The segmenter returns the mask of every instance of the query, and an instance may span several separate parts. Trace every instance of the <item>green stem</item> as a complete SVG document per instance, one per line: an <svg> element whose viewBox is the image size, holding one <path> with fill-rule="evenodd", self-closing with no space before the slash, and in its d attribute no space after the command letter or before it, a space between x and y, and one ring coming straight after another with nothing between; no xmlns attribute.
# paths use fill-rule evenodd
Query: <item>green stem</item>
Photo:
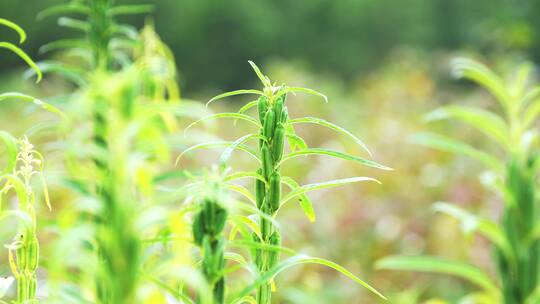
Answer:
<svg viewBox="0 0 540 304"><path fill-rule="evenodd" d="M281 180L279 163L283 155L284 139L284 125L288 117L287 108L284 106L285 94L273 101L273 97L261 96L258 102L259 119L262 127L260 132L264 136L266 140L261 140L259 146L262 163L257 172L265 177L265 182L259 181L256 182L256 195L257 205L260 211L269 217L275 217L281 201ZM276 267L279 261L279 252L274 250L258 249L254 251L254 259L261 276L272 268ZM279 246L281 241L281 236L279 232L271 221L260 215L259 220L261 231L261 238L255 237L255 241L265 244ZM258 304L267 304L271 303L272 281L267 281L259 286L256 295L256 300Z"/></svg>

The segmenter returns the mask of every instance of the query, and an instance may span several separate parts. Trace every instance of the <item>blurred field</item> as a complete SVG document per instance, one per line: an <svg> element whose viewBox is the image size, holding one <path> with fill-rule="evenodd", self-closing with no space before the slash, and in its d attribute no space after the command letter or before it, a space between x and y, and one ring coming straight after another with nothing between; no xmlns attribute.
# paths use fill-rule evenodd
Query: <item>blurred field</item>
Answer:
<svg viewBox="0 0 540 304"><path fill-rule="evenodd" d="M292 117L315 116L336 122L364 140L373 152L375 160L395 169L391 172L382 172L323 157L296 160L286 173L303 183L354 176L374 176L383 184L362 184L311 193L318 221L310 223L295 204L288 204L279 221L287 231L283 243L300 251L336 261L375 286L398 304L420 303L431 298L441 298L453 303L472 287L458 279L433 275L373 270L375 260L390 254L430 254L458 260L469 260L493 273L489 247L483 238L463 236L457 222L446 216L432 213L430 206L437 201L448 201L497 219L502 205L501 200L482 186L483 169L471 160L416 145L409 140L410 134L439 130L479 146L490 146L467 127L456 123L425 123L423 115L440 105L450 103L485 106L493 103L488 94L450 76L449 65L453 58L466 55L478 58L507 76L518 62L540 60L540 24L535 15L540 8L536 1L321 1L176 1L158 0L152 17L157 31L175 53L183 97L202 102L225 90L250 87L256 80L246 60L254 60L277 82L317 89L329 96L330 104L306 95L289 96L289 111ZM321 267L308 266L299 268L278 277L276 303L379 303L371 294L339 274ZM0 3L0 16L18 22L28 31L29 42L25 47L36 60L50 58L37 52L40 44L69 35L54 25L54 18L36 22L35 15L40 9L61 1L27 1L5 0ZM32 80L22 81L21 73L25 68L15 57L1 55L0 91L21 91L58 105L73 86L58 77L49 76L36 86ZM47 157L46 174L51 177L52 213L41 207L39 218L45 228L51 221L71 220L58 218L75 203L70 193L54 181L62 169L61 147L53 145L54 134L46 131L30 137ZM18 136L41 129L38 121L50 120L50 115L39 113L32 107L14 102L3 102L0 111L1 128ZM302 126L298 131L313 147L328 147L354 154L363 154L360 149L335 133L313 126ZM181 169L207 167L218 161L219 151L214 150L188 155L179 165ZM218 121L199 127L227 140L234 140L244 133L228 122ZM233 98L210 106L213 111L235 112L244 104ZM53 250L53 239L63 237L44 231L41 236L44 255ZM241 153L233 155L235 166L250 166ZM183 143L174 147L174 158L188 146ZM12 235L0 232L1 242L6 244ZM9 273L8 264L1 262L0 274ZM194 120L186 118L178 122L185 127ZM142 17L127 20L142 25ZM6 261L5 252L1 250L0 259ZM2 30L0 38L10 35ZM172 160L168 170L174 169Z"/></svg>

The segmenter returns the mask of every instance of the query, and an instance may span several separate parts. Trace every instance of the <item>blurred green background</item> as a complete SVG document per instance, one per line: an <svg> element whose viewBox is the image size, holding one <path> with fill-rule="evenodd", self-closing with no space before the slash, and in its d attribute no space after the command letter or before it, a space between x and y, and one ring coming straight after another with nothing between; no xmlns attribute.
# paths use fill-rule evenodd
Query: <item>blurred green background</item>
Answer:
<svg viewBox="0 0 540 304"><path fill-rule="evenodd" d="M540 7L540 1L511 0L406 0L402 1L384 0L354 0L266 1L232 0L228 1L172 0L147 1L136 0L129 2L151 3L155 5L154 19L158 32L174 51L182 74L182 83L186 91L194 94L208 88L230 89L245 86L252 78L249 69L241 69L248 59L263 63L275 59L296 62L316 73L327 73L338 77L350 83L357 77L385 63L394 48L405 45L424 51L467 49L480 51L485 54L502 53L512 50L520 50L535 60L540 60L540 21L537 17ZM2 0L0 4L0 11L4 17L14 20L27 30L30 38L27 46L34 58L39 58L37 50L43 44L71 34L56 25L54 18L36 22L36 14L45 7L63 2L59 0ZM3 59L1 69L14 67L17 63ZM144 17L128 20L142 25Z"/></svg>
<svg viewBox="0 0 540 304"><path fill-rule="evenodd" d="M326 105L312 98L298 97L289 112L294 116L312 115L336 122L357 134L372 148L376 160L394 168L395 172L379 173L324 158L299 163L289 170L304 183L357 175L376 176L384 185L361 185L316 192L312 196L319 221L309 224L298 207L290 204L282 219L289 233L284 242L302 251L335 260L367 280L399 304L418 303L433 297L445 299L451 303L471 287L456 279L437 276L373 270L374 261L388 254L399 253L411 254L426 253L462 260L470 260L490 270L489 251L484 240L463 238L455 221L432 213L429 205L438 200L449 201L497 219L501 205L500 199L486 191L481 184L482 168L467 159L413 145L406 139L411 133L442 128L446 134L469 139L480 146L484 143L466 128L456 124L425 125L421 116L441 103L454 102L483 105L491 102L490 96L468 84L452 80L449 71L449 61L456 56L469 55L480 59L504 74L512 69L518 61L540 62L540 1L510 0L345 0L263 1L241 0L217 1L191 0L154 0L155 10L150 18L155 22L157 31L175 54L184 97L203 101L219 92L257 85L257 80L247 63L251 58L275 81L317 89L329 96L331 104ZM283 275L278 281L279 303L376 303L375 299L353 283L333 272L315 267L306 267ZM37 60L50 59L50 54L40 54L38 50L44 43L74 34L56 25L55 18L37 21L36 14L45 7L63 2L58 0L1 0L0 16L15 21L28 31L28 41L24 47ZM28 81L21 86L19 73L24 67L16 57L1 55L0 91L19 89L45 99L61 94L65 87L52 76L37 86ZM312 146L330 147L359 154L357 148L333 133L314 128L299 129ZM29 114L16 105L8 104L0 109L1 127L19 134L33 124ZM222 129L223 136L230 139L243 132L233 129ZM218 154L206 154L200 162L207 165L216 161ZM215 108L239 109L240 103L224 102ZM125 21L142 26L145 16ZM11 40L15 35L2 29L0 37ZM18 114L16 125L9 118L14 113Z"/></svg>

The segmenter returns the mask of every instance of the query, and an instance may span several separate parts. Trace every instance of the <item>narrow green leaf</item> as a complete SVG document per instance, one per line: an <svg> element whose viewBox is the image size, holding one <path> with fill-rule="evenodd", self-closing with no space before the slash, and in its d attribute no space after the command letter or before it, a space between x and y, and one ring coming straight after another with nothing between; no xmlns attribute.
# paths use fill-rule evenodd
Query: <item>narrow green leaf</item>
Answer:
<svg viewBox="0 0 540 304"><path fill-rule="evenodd" d="M228 141L214 141L216 142L211 142L198 144L188 148L181 153L177 158L176 160L176 164L177 166L180 160L183 156L184 155L189 152L201 149L205 149L219 147L227 147L233 143L234 142ZM258 156L256 151L255 151L249 147L244 145L238 145L236 148L245 152L252 156L255 159L260 163L260 160Z"/></svg>
<svg viewBox="0 0 540 304"><path fill-rule="evenodd" d="M476 285L490 293L496 295L500 295L499 290L487 274L478 268L471 265L456 261L452 261L430 256L389 256L376 262L376 268L380 269L412 271L438 273L446 274L456 276L466 280Z"/></svg>
<svg viewBox="0 0 540 304"><path fill-rule="evenodd" d="M24 30L18 25L15 23L10 21L3 18L0 18L0 25L3 25L15 31L19 36L19 44L21 44L25 42L26 38L26 34Z"/></svg>
<svg viewBox="0 0 540 304"><path fill-rule="evenodd" d="M37 18L39 21L50 16L64 14L73 13L88 14L92 11L90 8L84 5L77 3L73 2L68 4L62 4L49 7L45 9L38 13Z"/></svg>
<svg viewBox="0 0 540 304"><path fill-rule="evenodd" d="M298 92L304 93L321 97L324 99L325 103L328 103L328 97L325 95L319 92L308 88L298 87L284 87L286 88L282 90L281 89L280 94L283 94L291 92L293 93Z"/></svg>
<svg viewBox="0 0 540 304"><path fill-rule="evenodd" d="M17 196L20 208L26 208L26 207L28 203L28 196L26 190L25 184L24 183L20 178L13 174L5 174L1 176L0 177L0 181L2 180L6 180L7 184L14 190Z"/></svg>
<svg viewBox="0 0 540 304"><path fill-rule="evenodd" d="M316 216L315 212L313 208L313 204L310 198L304 193L299 195L299 203L304 213L308 218L310 222L315 222L316 218ZM297 190L300 186L295 180L290 177L286 176L282 176L281 181L285 184L293 191Z"/></svg>
<svg viewBox="0 0 540 304"><path fill-rule="evenodd" d="M14 92L10 92L6 93L0 94L0 101L2 101L8 99L17 99L22 101L34 103L36 105L47 111L58 115L64 119L66 119L65 115L62 111L55 107L51 105L33 97L26 95Z"/></svg>
<svg viewBox="0 0 540 304"><path fill-rule="evenodd" d="M90 26L86 21L84 21L68 17L60 17L57 22L59 26L81 31L85 33L89 30Z"/></svg>
<svg viewBox="0 0 540 304"><path fill-rule="evenodd" d="M15 138L10 134L4 131L0 131L0 139L3 143L6 148L7 160L7 166L3 169L5 170L0 170L0 173L7 173L12 172L16 165L16 161L18 152L18 148L17 139Z"/></svg>
<svg viewBox="0 0 540 304"><path fill-rule="evenodd" d="M154 5L149 5L142 4L138 5L121 5L115 6L109 9L108 13L110 16L125 15L141 14L150 13L154 10Z"/></svg>
<svg viewBox="0 0 540 304"><path fill-rule="evenodd" d="M383 165L376 162L359 157L336 151L328 149L318 148L310 148L308 149L295 151L290 153L283 157L281 161L279 162L278 166L282 164L286 161L300 156L313 155L324 155L331 156L343 159L352 161L371 167L383 170L394 170L391 168Z"/></svg>
<svg viewBox="0 0 540 304"><path fill-rule="evenodd" d="M238 113L241 114L245 113L247 111L252 108L257 106L258 104L258 100L255 100L248 103L239 109Z"/></svg>
<svg viewBox="0 0 540 304"><path fill-rule="evenodd" d="M503 108L508 111L512 101L511 97L506 90L502 79L487 67L479 62L465 58L458 58L452 61L453 72L454 76L471 80L481 85L494 95Z"/></svg>
<svg viewBox="0 0 540 304"><path fill-rule="evenodd" d="M331 261L325 259L307 256L308 255L297 255L289 258L263 274L253 283L243 290L238 297L246 296L259 286L275 278L281 272L291 267L303 264L316 264L325 266L335 270L346 276L367 289L379 297L386 300L386 297L384 296L374 288L359 278L343 267Z"/></svg>
<svg viewBox="0 0 540 304"><path fill-rule="evenodd" d="M433 211L444 213L456 219L461 223L463 232L466 234L477 232L488 239L504 253L507 259L512 260L514 259L512 251L508 242L498 224L491 220L479 217L455 205L443 202L436 202L433 207Z"/></svg>
<svg viewBox="0 0 540 304"><path fill-rule="evenodd" d="M37 77L36 83L40 81L42 77L42 74L38 67L32 59L22 50L16 46L10 43L4 42L0 42L0 48L4 48L9 50L13 52L26 62L31 68L35 70Z"/></svg>
<svg viewBox="0 0 540 304"><path fill-rule="evenodd" d="M251 66L262 83L264 87L270 87L271 85L271 83L268 77L263 74L258 67L253 61L248 61L248 62Z"/></svg>
<svg viewBox="0 0 540 304"><path fill-rule="evenodd" d="M247 199L255 206L257 205L256 202L255 197L251 194L249 190L248 190L244 187L236 184L230 183L225 183L225 187L231 190L240 194Z"/></svg>
<svg viewBox="0 0 540 304"><path fill-rule="evenodd" d="M340 186L353 183L360 182L370 181L375 182L381 184L378 180L368 177L351 177L353 178L338 179L325 182L315 183L311 184L307 184L297 188L286 195L281 202L281 206L285 204L288 201L298 196L314 190L322 189Z"/></svg>
<svg viewBox="0 0 540 304"><path fill-rule="evenodd" d="M367 152L371 156L373 156L366 144L353 134L347 130L343 128L325 120L319 118L311 117L300 118L292 119L287 122L289 124L306 123L310 123L320 125L334 130L351 138Z"/></svg>
<svg viewBox="0 0 540 304"><path fill-rule="evenodd" d="M248 171L246 172L242 171L240 172L236 172L229 175L224 178L224 181L229 182L227 181L232 181L243 178L250 178L257 179L265 183L267 183L264 177L256 172Z"/></svg>
<svg viewBox="0 0 540 304"><path fill-rule="evenodd" d="M411 137L411 140L415 143L437 149L467 156L479 161L492 170L498 173L504 172L504 168L497 158L485 152L478 150L467 144L444 136L427 133L417 134Z"/></svg>
<svg viewBox="0 0 540 304"><path fill-rule="evenodd" d="M525 130L529 129L538 118L540 114L540 98L536 100L530 103L530 104L525 110L523 114L523 119L522 126L523 130Z"/></svg>
<svg viewBox="0 0 540 304"><path fill-rule="evenodd" d="M72 82L80 87L84 86L88 83L85 78L85 70L73 67L67 66L61 63L53 61L42 61L37 63L38 68L45 74L50 73L56 73L61 75L67 80ZM35 72L33 69L29 69L29 70L25 72L24 77L29 77L35 74Z"/></svg>
<svg viewBox="0 0 540 304"><path fill-rule="evenodd" d="M42 46L39 48L39 52L42 54L61 49L80 48L85 48L88 46L88 42L84 40L80 39L60 39L62 40L57 40L46 44Z"/></svg>
<svg viewBox="0 0 540 304"><path fill-rule="evenodd" d="M294 128L292 124L285 124L286 136L289 143L290 149L293 152L299 150L303 150L308 149L308 145L306 143L301 137L297 135Z"/></svg>
<svg viewBox="0 0 540 304"><path fill-rule="evenodd" d="M259 128L261 128L261 126L258 121L251 117L247 115L236 113L218 113L216 114L212 114L204 117L194 122L187 126L184 132L185 133L192 127L202 122L218 118L229 118L240 119L249 122L253 124Z"/></svg>
<svg viewBox="0 0 540 304"><path fill-rule="evenodd" d="M220 94L214 97L207 102L206 106L207 106L211 103L217 100L232 96L247 94L264 95L264 93L258 90L247 89L243 89L241 90L237 90Z"/></svg>
<svg viewBox="0 0 540 304"><path fill-rule="evenodd" d="M229 145L222 153L220 157L220 162L219 160L220 165L223 169L227 167L227 163L231 156L233 151L235 150L241 145L250 140L255 139L260 139L264 140L266 139L262 136L258 134L248 134L238 139Z"/></svg>
<svg viewBox="0 0 540 304"><path fill-rule="evenodd" d="M491 112L479 108L456 105L452 105L437 109L426 116L427 121L446 119L456 119L462 121L479 130L499 143L505 148L509 146L509 135L508 133L509 127L501 117Z"/></svg>
<svg viewBox="0 0 540 304"><path fill-rule="evenodd" d="M257 303L254 297L249 295L246 296L234 299L231 303L232 304L241 304L245 303L252 304L257 304Z"/></svg>

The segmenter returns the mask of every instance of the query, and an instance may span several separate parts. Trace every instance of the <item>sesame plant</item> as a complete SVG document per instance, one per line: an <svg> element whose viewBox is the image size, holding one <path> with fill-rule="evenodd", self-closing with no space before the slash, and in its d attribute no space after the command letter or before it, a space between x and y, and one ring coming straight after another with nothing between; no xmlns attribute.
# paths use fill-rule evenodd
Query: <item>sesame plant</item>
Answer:
<svg viewBox="0 0 540 304"><path fill-rule="evenodd" d="M95 267L80 267L80 259L76 259L68 266L80 269L75 276L67 269L65 281L77 282L79 300L103 303L131 303L154 295L146 291L164 274L157 271L164 269L158 264L164 259L158 249L161 245L152 241L169 223L166 206L157 204L157 183L162 180L159 176L169 160L170 146L168 135L177 129L176 118L187 112L179 106L180 92L176 83L176 66L171 53L149 24L141 32L129 25L117 23L116 18L122 15L144 13L152 9L147 5L116 5L115 1L103 0L74 1L47 9L40 14L41 18L58 14L82 15L82 19L61 16L58 20L59 25L81 31L83 38L54 41L42 47L42 51L62 50L65 55L84 59L77 61L79 66L47 61L39 64L45 72L57 72L75 83L77 88L69 97L70 102L66 106L70 119L65 126L67 153L67 184L78 193L80 228L75 236L81 242L76 254ZM58 297L65 302L67 294ZM93 285L94 291L86 290Z"/></svg>
<svg viewBox="0 0 540 304"><path fill-rule="evenodd" d="M262 73L254 63L249 62L263 85L263 90L249 89L224 93L213 98L207 104L226 97L244 94L257 95L258 99L250 102L241 108L238 113L221 113L208 115L191 124L187 129L202 122L218 118L229 118L245 121L255 127L255 132L246 135L232 142L220 141L199 144L189 148L182 153L179 158L187 152L205 148L226 147L220 158L220 167L224 173L233 151L238 150L245 152L259 164L258 168L252 171L231 172L225 179L227 188L238 193L252 203L255 210L250 212L248 216L235 217L231 234L232 240L238 233L242 238L241 243L247 246L251 253L251 260L255 267L254 271L257 275L252 283L237 295L231 297L233 303L239 303L251 297L251 293L255 291L255 303L262 304L271 303L272 291L275 287L274 279L277 274L292 266L309 263L320 264L330 267L344 274L380 297L385 298L378 291L342 267L328 260L297 254L282 246L282 232L276 219L280 209L286 203L296 199L311 222L315 220L315 215L311 201L306 193L314 190L339 186L358 182L377 181L369 177L354 177L300 186L293 178L281 175L281 169L287 162L302 156L320 155L339 158L377 169L388 170L391 169L368 159L329 149L308 147L305 141L295 133L294 126L300 124L314 124L329 128L350 138L369 153L365 145L358 138L348 131L334 124L319 118L309 117L290 119L286 104L286 95L298 92L316 95L326 100L326 96L311 89L282 85L278 86ZM254 195L247 189L232 181L247 177L255 179ZM259 111L255 118L245 113L254 107ZM282 261L280 252L294 253L292 257ZM249 147L249 141L257 141L257 148ZM282 185L287 187L291 190L283 195ZM285 153L286 142L291 152Z"/></svg>
<svg viewBox="0 0 540 304"><path fill-rule="evenodd" d="M6 150L6 166L0 170L0 220L10 217L17 218L19 225L18 230L12 242L5 246L8 250L9 265L14 277L3 278L0 287L0 302L7 303L1 300L4 296L12 282L16 280L16 297L13 303L36 303L37 278L36 273L39 263L39 244L37 236L37 229L36 206L41 199L38 193L34 190L32 182L38 176L43 192L43 199L50 211L51 207L48 191L43 174L43 156L37 152L26 136L18 140L9 133L4 131L0 131L0 138ZM58 109L42 101L21 93L10 92L0 94L0 101L12 99L33 103L50 112L63 115ZM0 42L0 48L8 49L24 60L37 74L37 82L41 80L41 72L32 59L22 50L17 46L8 42ZM0 24L12 29L19 35L19 42L23 43L26 39L26 35L23 29L13 22L0 18ZM16 196L17 208L9 209L3 203L13 192Z"/></svg>
<svg viewBox="0 0 540 304"><path fill-rule="evenodd" d="M204 275L208 282L213 293L214 303L224 303L225 287L225 280L223 273L225 268L224 249L224 244L225 240L223 232L227 218L227 210L221 204L218 197L207 197L202 200L200 211L196 214L193 224L193 235L195 244L200 247L203 255L202 262L202 268Z"/></svg>
<svg viewBox="0 0 540 304"><path fill-rule="evenodd" d="M0 189L0 196L7 196L9 192L13 191L16 193L18 201L18 207L16 211L8 212L1 212L4 216L9 214L16 215L22 224L12 243L5 247L9 250L9 264L14 277L17 282L17 292L16 303L33 303L37 301L36 293L37 283L36 271L39 263L39 245L36 231L37 223L35 206L37 202L37 196L31 185L32 176L39 176L42 183L44 192L43 194L45 202L50 211L50 204L47 190L42 173L43 169L43 160L41 156L34 148L25 137L19 141L19 151L16 158L13 173L3 175L2 179L4 183Z"/></svg>
<svg viewBox="0 0 540 304"><path fill-rule="evenodd" d="M498 109L494 111L463 105L451 105L440 108L427 115L428 121L451 119L467 124L482 133L497 145L497 151L473 146L461 141L435 134L421 134L414 137L415 141L426 146L470 157L485 166L493 177L489 187L497 192L504 201L503 211L498 221L479 215L475 215L452 204L439 202L434 205L434 210L456 218L468 234L476 233L489 240L493 247L493 265L497 271L494 278L481 269L470 264L428 256L393 256L382 259L377 264L377 268L442 273L459 277L468 281L477 287L477 291L465 297L462 303L498 303L513 304L522 303L531 304L540 302L540 266L538 205L537 196L538 150L538 131L535 124L540 113L540 89L530 81L530 66L524 65L517 71L516 76L512 81L505 81L483 64L469 59L456 59L453 66L454 72L458 77L470 80L485 88L495 99Z"/></svg>

